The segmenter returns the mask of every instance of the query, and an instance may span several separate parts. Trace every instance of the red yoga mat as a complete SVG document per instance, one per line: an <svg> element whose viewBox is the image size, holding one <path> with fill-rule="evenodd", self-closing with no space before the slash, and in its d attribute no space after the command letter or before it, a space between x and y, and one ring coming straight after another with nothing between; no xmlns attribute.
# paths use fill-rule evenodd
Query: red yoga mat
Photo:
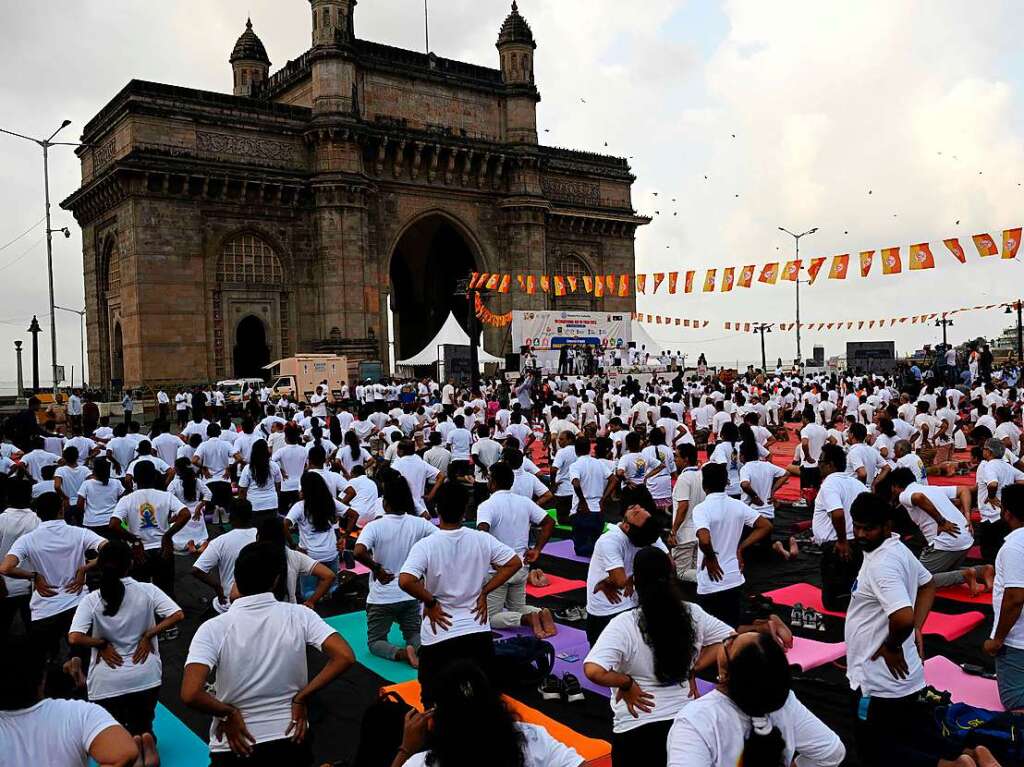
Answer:
<svg viewBox="0 0 1024 767"><path fill-rule="evenodd" d="M971 604L992 606L992 592L984 592L972 597L966 585L960 585L947 587L937 590L936 595L942 598Z"/></svg>
<svg viewBox="0 0 1024 767"><path fill-rule="evenodd" d="M926 620L923 629L924 634L940 635L950 642L965 635L983 622L985 615L976 611L959 614L946 614L932 611ZM807 583L801 583L764 593L764 595L779 604L791 607L799 601L805 608L810 607L826 615L845 618L845 613L826 610L822 605L820 588Z"/></svg>
<svg viewBox="0 0 1024 767"><path fill-rule="evenodd" d="M526 590L528 595L534 597L541 597L555 595L578 589L585 588L586 584L584 581L564 578L555 575L547 574L546 576L549 581L549 585L542 587L536 587L531 585L527 585Z"/></svg>

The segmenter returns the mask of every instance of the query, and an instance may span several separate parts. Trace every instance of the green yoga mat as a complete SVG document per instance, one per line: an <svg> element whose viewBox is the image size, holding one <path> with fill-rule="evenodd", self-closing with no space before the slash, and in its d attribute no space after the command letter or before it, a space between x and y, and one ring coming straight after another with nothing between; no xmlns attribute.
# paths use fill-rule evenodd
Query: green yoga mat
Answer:
<svg viewBox="0 0 1024 767"><path fill-rule="evenodd" d="M558 524L558 519L556 509L548 509L547 512L548 516L552 518L556 522L555 529L560 532L565 534L570 537L572 533L572 526L566 525ZM604 531L608 531L610 525L605 522Z"/></svg>
<svg viewBox="0 0 1024 767"><path fill-rule="evenodd" d="M400 683L416 679L417 671L405 663L378 658L369 651L367 644L367 617L365 611L326 618L326 622L340 634L351 646L357 661L362 665L392 683ZM389 641L396 646L404 646L404 640L398 627L394 624L389 635Z"/></svg>
<svg viewBox="0 0 1024 767"><path fill-rule="evenodd" d="M168 709L159 703L155 710L154 730L163 767L192 767L209 764L209 751L207 742L195 734ZM96 763L90 759L90 767L95 767Z"/></svg>

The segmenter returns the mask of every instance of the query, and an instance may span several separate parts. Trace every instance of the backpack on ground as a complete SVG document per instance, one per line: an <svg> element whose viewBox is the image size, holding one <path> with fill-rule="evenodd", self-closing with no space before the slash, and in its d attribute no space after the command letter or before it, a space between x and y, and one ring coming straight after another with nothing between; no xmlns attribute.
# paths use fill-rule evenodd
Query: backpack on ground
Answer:
<svg viewBox="0 0 1024 767"><path fill-rule="evenodd" d="M518 636L494 642L494 678L498 687L502 689L525 686L535 686L548 676L553 669L555 658L555 651L552 643L528 636Z"/></svg>
<svg viewBox="0 0 1024 767"><path fill-rule="evenodd" d="M947 706L941 706L936 709L936 719L944 738L964 748L983 746L989 749L998 760L1017 763L1024 759L1024 714L1009 712L1000 712L979 708L963 703L953 703Z"/></svg>

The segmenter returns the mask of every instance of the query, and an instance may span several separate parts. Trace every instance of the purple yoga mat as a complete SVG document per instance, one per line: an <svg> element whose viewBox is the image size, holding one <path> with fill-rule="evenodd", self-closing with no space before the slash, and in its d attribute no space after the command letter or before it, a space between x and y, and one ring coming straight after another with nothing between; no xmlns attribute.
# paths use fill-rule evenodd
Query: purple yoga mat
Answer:
<svg viewBox="0 0 1024 767"><path fill-rule="evenodd" d="M570 673L577 677L582 687L605 697L609 696L609 689L594 684L585 677L583 670L583 663L590 648L584 631L571 627L558 624L558 635L547 640L554 647L556 654L561 653L578 656L578 660L571 662L565 661L556 657L552 673L560 678L565 673ZM503 629L495 632L499 638L508 638L514 636L532 635L532 631L526 627L518 627L513 629Z"/></svg>
<svg viewBox="0 0 1024 767"><path fill-rule="evenodd" d="M562 540L560 541L550 542L543 548L543 553L555 557L586 564L590 562L589 557L582 557L575 554L573 540Z"/></svg>

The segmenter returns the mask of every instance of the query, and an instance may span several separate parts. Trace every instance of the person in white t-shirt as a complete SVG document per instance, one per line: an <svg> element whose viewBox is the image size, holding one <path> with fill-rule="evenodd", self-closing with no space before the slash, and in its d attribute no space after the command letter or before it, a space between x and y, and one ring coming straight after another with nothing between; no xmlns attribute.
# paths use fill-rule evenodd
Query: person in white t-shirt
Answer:
<svg viewBox="0 0 1024 767"><path fill-rule="evenodd" d="M973 502L970 486L928 486L917 483L909 469L901 468L891 472L889 482L893 499L899 502L907 512L912 522L919 527L928 545L919 557L921 562L932 575L937 589L966 583L971 595L975 596L993 585L994 571L991 565L964 567L968 552L974 544L970 518ZM960 505L959 510L953 503L954 498Z"/></svg>
<svg viewBox="0 0 1024 767"><path fill-rule="evenodd" d="M1013 484L1024 484L1024 473L1004 460L1005 446L999 439L987 439L981 447L982 459L976 472L978 506L982 520L976 527L976 536L981 547L983 559L993 561L1008 531L1006 523L1001 514L1002 508L1001 499L1004 489Z"/></svg>
<svg viewBox="0 0 1024 767"><path fill-rule="evenodd" d="M818 462L827 439L827 430L820 424L816 423L813 411L806 407L802 414L802 427L800 431L800 442L802 450L802 459L800 469L800 483L804 501L813 502L822 483L822 474Z"/></svg>
<svg viewBox="0 0 1024 767"><path fill-rule="evenodd" d="M762 516L770 520L775 518L773 495L788 482L789 475L786 470L770 461L761 461L757 443L748 440L741 443L740 456L743 463L740 469L740 485L744 493L743 501Z"/></svg>
<svg viewBox="0 0 1024 767"><path fill-rule="evenodd" d="M935 722L933 706L917 699L926 684L920 649L921 631L933 603L935 587L932 576L892 530L892 506L878 495L863 492L852 504L851 513L858 548L863 551L863 563L855 580L845 624L845 638L847 649L847 676L852 690L860 696L854 733L862 764L923 764L930 754L938 765L941 758L956 759L960 751L943 739Z"/></svg>
<svg viewBox="0 0 1024 767"><path fill-rule="evenodd" d="M413 545L422 539L437 533L438 528L415 512L414 502L407 482L400 476L393 474L384 483L383 503L384 515L365 526L356 542L354 557L371 570L367 610L367 643L371 653L379 657L407 663L417 668L422 618L419 601L411 598L400 589L397 576ZM397 623L406 645L400 647L392 644L388 638L391 627Z"/></svg>
<svg viewBox="0 0 1024 767"><path fill-rule="evenodd" d="M254 513L260 516L276 515L279 508L279 493L283 480L280 464L272 460L267 441L260 439L253 443L248 464L242 469L238 483L240 500L248 501Z"/></svg>
<svg viewBox="0 0 1024 767"><path fill-rule="evenodd" d="M798 765L802 767L838 767L846 757L845 747L839 737L798 700L792 689L791 672L783 648L768 634L747 632L730 639L720 645L717 658L719 684L714 690L680 709L667 738L668 767L723 767L727 765Z"/></svg>
<svg viewBox="0 0 1024 767"><path fill-rule="evenodd" d="M176 552L194 554L201 553L209 537L204 510L213 497L205 482L197 476L189 459L181 458L175 463L175 477L168 486L167 491L183 504L189 513L189 519L186 524L173 538L173 544Z"/></svg>
<svg viewBox="0 0 1024 767"><path fill-rule="evenodd" d="M681 443L676 446L676 462L679 472L677 480L673 488L673 518L668 541L671 556L675 565L678 578L689 583L695 583L697 576L697 541L692 512L705 498L696 445Z"/></svg>
<svg viewBox="0 0 1024 767"><path fill-rule="evenodd" d="M840 446L827 445L822 448L819 464L823 479L815 500L812 518L812 533L814 541L822 550L821 562L822 598L825 607L830 610L843 610L847 604L852 585L861 564L861 550L852 545L854 535L850 510L855 499L868 490L863 483L846 473L846 455Z"/></svg>
<svg viewBox="0 0 1024 767"><path fill-rule="evenodd" d="M468 499L465 488L459 483L445 483L438 497L438 510L441 519L439 533L425 538L413 545L399 575L399 585L402 590L423 604L423 621L419 659L419 677L424 705L432 705L437 695L436 679L440 671L455 658L470 659L488 666L493 654L493 641L488 621L487 596L510 579L522 567L522 562L512 549L487 533L463 527L462 523ZM493 568L494 574L488 577L488 572Z"/></svg>
<svg viewBox="0 0 1024 767"><path fill-rule="evenodd" d="M296 528L299 534L298 550L326 567L335 575L340 571L340 553L345 550L345 539L338 521L347 515L345 508L331 492L321 473L309 471L303 474L300 483L302 499L291 506L284 520L285 532L289 537ZM302 577L300 584L300 595L303 600L310 600L317 588L319 579L311 574ZM335 580L331 587L332 594L337 584ZM354 518L356 512L350 512Z"/></svg>
<svg viewBox="0 0 1024 767"><path fill-rule="evenodd" d="M113 538L123 538L144 549L145 563L136 570L137 580L153 582L169 596L174 597L174 577L173 538L189 521L190 515L186 506L170 493L156 488L161 480L153 464L143 463L135 468L135 478L138 489L120 499L109 521L108 535Z"/></svg>
<svg viewBox="0 0 1024 767"><path fill-rule="evenodd" d="M241 550L234 567L236 597L229 611L200 625L192 640L185 666L180 698L187 706L214 718L209 741L212 764L231 763L222 756L232 753L252 764L311 764L312 754L308 737L308 698L354 665L354 653L342 637L306 606L277 601L273 592L280 576L280 553L272 543L253 543ZM328 656L326 664L312 680L308 679L306 647L314 647ZM206 690L207 680L214 671L217 675L211 693Z"/></svg>
<svg viewBox="0 0 1024 767"><path fill-rule="evenodd" d="M132 551L126 543L114 540L99 553L97 565L100 575L100 589L87 595L78 605L69 630L69 644L91 650L87 687L89 700L98 703L134 736L146 761L155 762L157 749L153 733L153 722L162 680L162 667L157 636L184 620L184 613L176 603L154 585L137 581L128 576L132 565Z"/></svg>
<svg viewBox="0 0 1024 767"><path fill-rule="evenodd" d="M723 464L708 462L701 470L705 500L693 510L693 521L698 541L697 586L697 602L709 613L731 625L738 625L741 617L741 597L745 578L742 572L744 550L771 536L772 522L747 505L726 495L727 471ZM744 527L752 528L749 536L743 537Z"/></svg>
<svg viewBox="0 0 1024 767"><path fill-rule="evenodd" d="M569 478L574 492L570 518L572 522L574 549L577 556L590 556L597 538L603 530L604 524L603 509L604 503L617 484L611 461L607 461L591 456L591 440L585 436L580 436L575 439L573 447L576 455L575 461L570 465Z"/></svg>
<svg viewBox="0 0 1024 767"><path fill-rule="evenodd" d="M192 575L211 589L215 596L211 603L215 611L219 613L226 612L230 606L228 598L234 584L234 568L238 555L245 546L256 541L257 531L253 524L253 509L250 503L243 499L238 499L232 505L229 515L230 530L212 539L192 567ZM216 575L212 574L216 569Z"/></svg>
<svg viewBox="0 0 1024 767"><path fill-rule="evenodd" d="M298 426L290 422L285 428L284 432L286 444L272 453L271 460L279 466L283 478L279 495L279 509L281 514L285 514L299 498L300 484L301 477L306 467L306 449L300 444L301 432Z"/></svg>
<svg viewBox="0 0 1024 767"><path fill-rule="evenodd" d="M1012 485L1005 488L1002 495L1001 516L1009 531L995 559L995 578L992 601L994 616L990 637L983 645L984 651L995 658L996 674L1000 699L1006 711L1024 709L1024 621L1021 617L1024 610L1024 520L1024 486Z"/></svg>
<svg viewBox="0 0 1024 767"><path fill-rule="evenodd" d="M0 515L0 563L17 540L40 525L40 519L31 507L31 482L21 479L7 481L5 488L8 506ZM31 619L30 602L32 587L30 582L13 578L3 578L3 596L0 600L0 637L8 637L11 625L15 616L20 616L25 635L29 633Z"/></svg>
<svg viewBox="0 0 1024 767"><path fill-rule="evenodd" d="M507 464L500 461L491 466L489 484L490 497L477 507L477 529L489 533L514 551L526 566L536 562L554 530L555 522L538 504L511 491L514 480L513 469ZM497 630L521 626L529 627L537 638L544 639L554 636L557 630L550 609L526 605L526 587L529 567L523 567L507 581L488 595L488 613L491 627ZM530 532L533 527L538 528L535 545L529 546Z"/></svg>
<svg viewBox="0 0 1024 767"><path fill-rule="evenodd" d="M65 514L70 516L69 512L74 511L77 518L77 498L79 489L84 481L93 473L87 466L79 464L79 455L77 447L71 446L65 448L63 452L63 465L56 468L54 478L54 489L60 496L65 506Z"/></svg>
<svg viewBox="0 0 1024 767"><path fill-rule="evenodd" d="M3 748L0 759L4 765L44 765L56 767L85 767L92 762L108 767L132 767L141 753L131 735L110 714L97 704L76 700L42 698L45 677L46 658L37 642L29 637L10 637L0 659L0 738Z"/></svg>
<svg viewBox="0 0 1024 767"><path fill-rule="evenodd" d="M487 765L520 765L524 767L582 767L585 759L573 749L557 740L542 726L522 722L509 711L504 700L479 664L461 658L449 665L438 677L436 702L434 707L425 713L413 711L406 718L401 746L389 767L425 767L430 764L443 767L449 762L445 755L455 754L460 762L486 754Z"/></svg>
<svg viewBox="0 0 1024 767"><path fill-rule="evenodd" d="M597 540L588 566L587 583L587 615L586 630L589 644L593 647L601 633L615 616L638 605L636 594L632 587L633 561L638 550L647 546L654 546L667 552L667 548L660 538L663 528L648 490L642 486L623 489L621 505L625 512L621 523L609 527Z"/></svg>

